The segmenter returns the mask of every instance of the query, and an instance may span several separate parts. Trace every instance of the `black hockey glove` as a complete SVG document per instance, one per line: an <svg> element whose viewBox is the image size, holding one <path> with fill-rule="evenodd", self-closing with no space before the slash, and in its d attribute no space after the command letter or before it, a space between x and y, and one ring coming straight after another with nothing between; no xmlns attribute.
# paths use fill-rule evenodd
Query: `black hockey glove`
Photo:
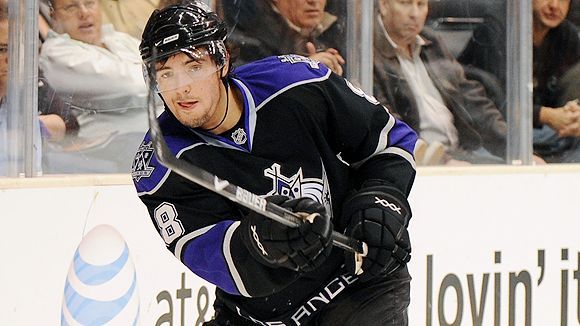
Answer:
<svg viewBox="0 0 580 326"><path fill-rule="evenodd" d="M308 198L291 199L285 196L271 196L265 199L271 202L297 213L306 213L306 216L313 215L297 228L289 227L261 215L255 212L251 212L243 218L241 224L242 238L254 258L270 267L284 267L295 271L306 272L313 270L320 266L329 255L332 248L332 223L322 204Z"/></svg>
<svg viewBox="0 0 580 326"><path fill-rule="evenodd" d="M405 196L398 190L379 180L366 181L359 191L347 198L343 206L343 217L350 223L344 234L363 241L368 245L368 252L362 263L362 273L360 277L361 281L369 280L379 275L387 275L404 265L410 260L411 246L409 235L407 229L408 223L411 216L411 211ZM345 250L346 256L345 262L348 271L354 274L358 272L354 254ZM401 238L396 240L399 233Z"/></svg>

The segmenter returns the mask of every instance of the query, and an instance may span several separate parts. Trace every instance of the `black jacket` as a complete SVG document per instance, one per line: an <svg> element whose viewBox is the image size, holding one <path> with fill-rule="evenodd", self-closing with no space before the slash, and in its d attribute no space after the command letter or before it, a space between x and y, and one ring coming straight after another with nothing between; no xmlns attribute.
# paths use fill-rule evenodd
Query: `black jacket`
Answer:
<svg viewBox="0 0 580 326"><path fill-rule="evenodd" d="M294 54L306 55L306 42L313 42L318 49L336 48L344 58L345 53L346 31L343 20L339 18L318 35L314 35L307 37L302 36L287 24L285 18L273 10L270 1L260 0L256 1L244 1L241 6L235 27L228 39L235 49L240 50L236 63L240 65L261 59L270 56L295 53Z"/></svg>

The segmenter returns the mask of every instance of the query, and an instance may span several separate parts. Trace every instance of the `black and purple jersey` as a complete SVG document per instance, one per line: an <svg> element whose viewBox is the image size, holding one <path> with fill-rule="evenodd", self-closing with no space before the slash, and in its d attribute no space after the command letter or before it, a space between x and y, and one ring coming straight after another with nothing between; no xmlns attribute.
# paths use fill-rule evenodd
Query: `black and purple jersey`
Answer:
<svg viewBox="0 0 580 326"><path fill-rule="evenodd" d="M258 195L266 196L279 194L291 197L308 197L324 204L337 231L343 232L347 222L341 219L341 204L349 192L366 179L381 179L408 195L415 175L414 148L417 136L408 126L394 118L384 106L345 79L333 73L322 64L296 54L268 58L239 67L229 77L230 86L237 88L243 97L244 111L241 119L233 129L218 136L184 126L167 110L159 118L159 123L169 147L175 156ZM147 207L153 222L170 251L194 273L217 286L217 299L259 320L277 320L302 305L314 294L319 292L335 278L342 277L343 252L336 248L325 264L317 270L303 274L283 268L271 268L253 259L237 230L244 215L244 209L216 194L187 180L158 163L150 138L147 133L134 160L132 175L138 194Z"/></svg>

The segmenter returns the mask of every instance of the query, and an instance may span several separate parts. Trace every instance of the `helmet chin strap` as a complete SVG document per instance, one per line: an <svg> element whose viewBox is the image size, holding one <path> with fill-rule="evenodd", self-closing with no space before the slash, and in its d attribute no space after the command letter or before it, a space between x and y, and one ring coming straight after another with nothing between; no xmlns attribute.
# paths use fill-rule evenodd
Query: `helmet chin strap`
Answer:
<svg viewBox="0 0 580 326"><path fill-rule="evenodd" d="M228 84L226 76L223 76L223 68L224 70L223 66L220 70L220 78L222 82L224 85L226 93L226 105L224 115L219 123L215 126L209 129L204 129L204 131L209 132L214 130L221 126L224 122L228 114L229 106L229 84Z"/></svg>

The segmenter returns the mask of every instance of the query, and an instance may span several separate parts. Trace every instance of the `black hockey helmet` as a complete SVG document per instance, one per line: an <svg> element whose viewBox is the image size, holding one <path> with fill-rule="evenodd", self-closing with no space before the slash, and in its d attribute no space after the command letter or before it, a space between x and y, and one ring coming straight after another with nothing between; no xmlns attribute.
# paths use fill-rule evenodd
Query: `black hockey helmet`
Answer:
<svg viewBox="0 0 580 326"><path fill-rule="evenodd" d="M189 49L203 47L211 54L218 65L223 67L226 57L226 49L224 44L227 34L226 24L207 5L200 1L193 0L189 3L169 6L160 10L155 10L150 17L144 29L140 46L141 57L146 66L155 61L164 59L181 51L185 52Z"/></svg>

